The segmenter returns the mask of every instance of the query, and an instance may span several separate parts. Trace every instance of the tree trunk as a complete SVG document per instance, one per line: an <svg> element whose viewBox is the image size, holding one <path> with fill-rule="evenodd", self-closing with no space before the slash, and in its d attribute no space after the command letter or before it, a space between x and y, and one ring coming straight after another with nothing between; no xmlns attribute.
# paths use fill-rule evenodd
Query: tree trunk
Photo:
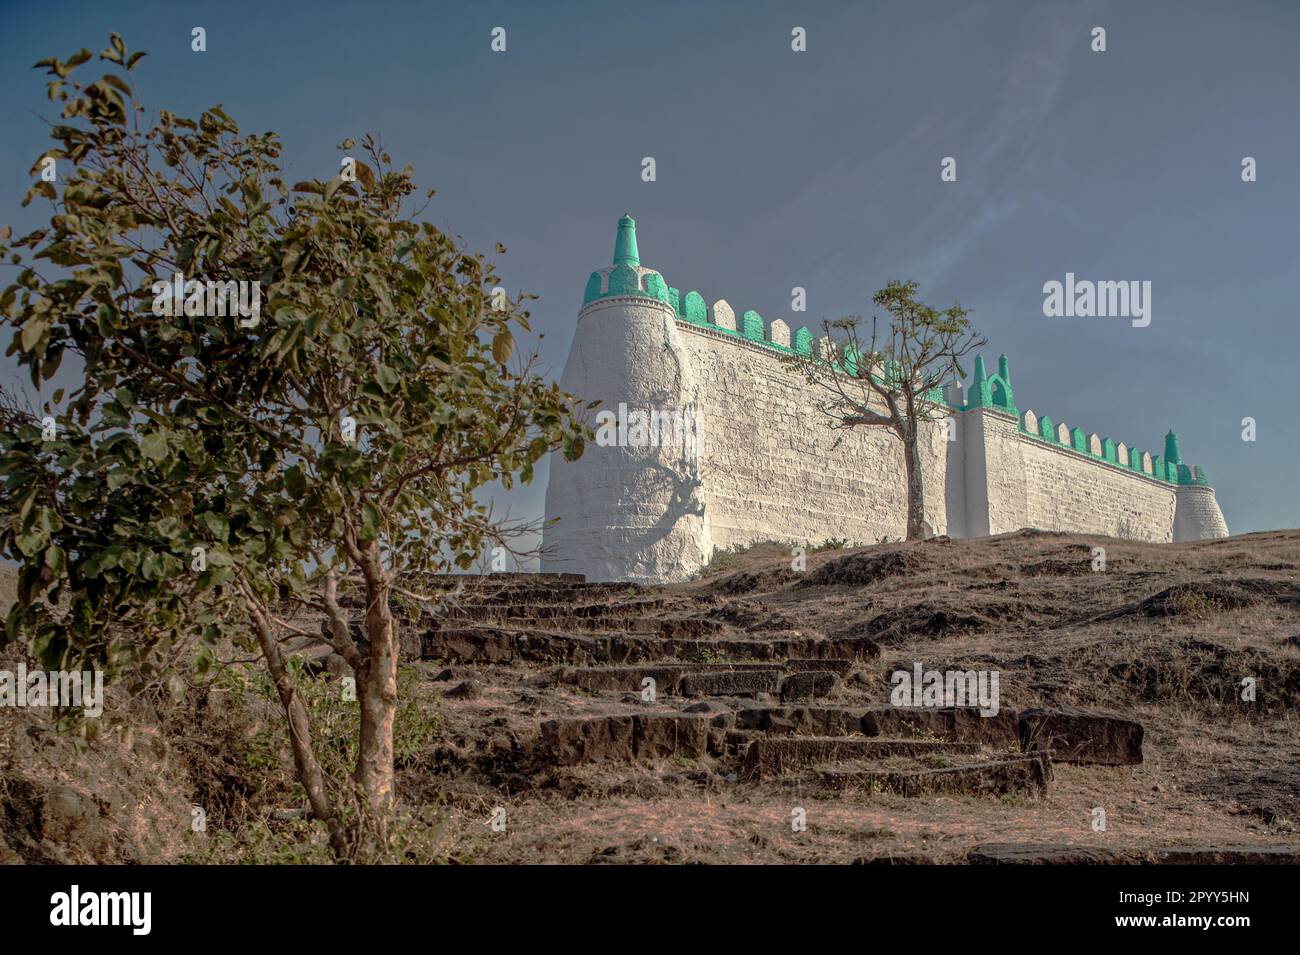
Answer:
<svg viewBox="0 0 1300 955"><path fill-rule="evenodd" d="M287 719L290 742L299 779L304 788L314 816L326 826L330 844L336 860L342 861L347 858L349 846L341 823L330 805L323 772L312 748L309 716L288 672L280 645L271 630L269 622L249 590L245 588L245 600L266 664L274 682Z"/></svg>
<svg viewBox="0 0 1300 955"><path fill-rule="evenodd" d="M908 541L924 540L926 536L926 528L924 518L924 484L923 473L919 450L918 428L913 421L903 436L908 505L906 537Z"/></svg>
<svg viewBox="0 0 1300 955"><path fill-rule="evenodd" d="M392 805L394 794L393 730L397 701L398 649L395 626L389 603L391 579L382 564L378 543L370 542L362 552L361 570L365 581L366 612L365 623L369 649L368 667L359 680L360 728L359 749L354 777L366 809L374 821L382 825Z"/></svg>

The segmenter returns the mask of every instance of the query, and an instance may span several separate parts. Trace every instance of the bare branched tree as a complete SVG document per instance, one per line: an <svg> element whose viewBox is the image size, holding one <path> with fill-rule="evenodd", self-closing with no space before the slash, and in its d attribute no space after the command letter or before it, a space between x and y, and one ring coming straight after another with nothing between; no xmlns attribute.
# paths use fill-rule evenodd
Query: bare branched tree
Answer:
<svg viewBox="0 0 1300 955"><path fill-rule="evenodd" d="M919 540L927 536L924 518L924 481L919 444L920 424L947 416L942 397L944 388L966 376L960 359L987 342L972 329L967 310L956 304L940 312L917 299L918 283L894 280L873 297L874 304L888 315L887 324L873 316L868 335L859 316L823 322L825 337L811 355L795 355L790 359L825 395L820 407L834 429L850 429L863 426L886 428L901 440L904 452L908 507L906 539Z"/></svg>

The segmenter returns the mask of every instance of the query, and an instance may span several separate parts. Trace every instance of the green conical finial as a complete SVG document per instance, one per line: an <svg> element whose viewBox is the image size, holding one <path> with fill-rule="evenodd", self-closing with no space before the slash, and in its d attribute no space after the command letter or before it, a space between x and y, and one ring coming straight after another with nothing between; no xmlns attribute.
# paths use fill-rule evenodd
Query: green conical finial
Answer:
<svg viewBox="0 0 1300 955"><path fill-rule="evenodd" d="M1165 440L1165 458L1166 462L1176 465L1181 463L1181 456L1178 436L1172 430L1167 433Z"/></svg>
<svg viewBox="0 0 1300 955"><path fill-rule="evenodd" d="M615 265L625 265L640 266L635 230L635 221L626 213L619 219L613 263Z"/></svg>

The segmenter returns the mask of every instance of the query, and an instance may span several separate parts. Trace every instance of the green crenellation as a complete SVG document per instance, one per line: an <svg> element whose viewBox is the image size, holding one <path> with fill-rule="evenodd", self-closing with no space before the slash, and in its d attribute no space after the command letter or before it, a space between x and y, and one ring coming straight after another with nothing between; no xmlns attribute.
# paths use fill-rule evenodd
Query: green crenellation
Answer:
<svg viewBox="0 0 1300 955"><path fill-rule="evenodd" d="M707 324L707 306L703 297L697 291L690 291L684 296L682 311L684 320L696 324L702 325Z"/></svg>
<svg viewBox="0 0 1300 955"><path fill-rule="evenodd" d="M1171 431L1166 436L1165 457L1151 456L1151 473L1142 468L1142 460L1148 453L1126 443L1127 461L1120 461L1118 444L1109 437L1100 440L1100 454L1093 453L1089 439L1081 428L1071 428L1069 444L1063 444L1057 432L1058 427L1047 414L1039 418L1033 411L1027 411L1019 417L1018 427L1021 434L1086 455L1093 460L1101 462L1166 483L1177 485L1209 485L1202 468L1182 464L1177 436ZM1034 416L1032 428L1028 420L1030 415Z"/></svg>

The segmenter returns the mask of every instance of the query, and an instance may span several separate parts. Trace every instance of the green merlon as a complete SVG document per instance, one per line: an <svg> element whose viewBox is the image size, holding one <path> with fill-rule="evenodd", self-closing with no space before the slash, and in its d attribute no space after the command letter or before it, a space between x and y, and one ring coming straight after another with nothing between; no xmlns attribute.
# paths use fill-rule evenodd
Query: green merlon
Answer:
<svg viewBox="0 0 1300 955"><path fill-rule="evenodd" d="M794 351L798 354L807 356L811 356L813 336L808 328L805 326L798 329L793 336L793 341Z"/></svg>
<svg viewBox="0 0 1300 955"><path fill-rule="evenodd" d="M759 313L753 310L749 310L743 313L741 323L741 330L744 338L755 341L765 341L765 335L764 323Z"/></svg>
<svg viewBox="0 0 1300 955"><path fill-rule="evenodd" d="M620 264L615 266L608 279L608 295L636 295L641 293L640 275L636 268L627 264Z"/></svg>
<svg viewBox="0 0 1300 955"><path fill-rule="evenodd" d="M683 297L682 316L686 321L702 325L707 324L707 306L703 297L697 291L690 291Z"/></svg>
<svg viewBox="0 0 1300 955"><path fill-rule="evenodd" d="M660 301L669 302L668 288L661 275L656 272L650 272L645 274L644 281L645 292Z"/></svg>

